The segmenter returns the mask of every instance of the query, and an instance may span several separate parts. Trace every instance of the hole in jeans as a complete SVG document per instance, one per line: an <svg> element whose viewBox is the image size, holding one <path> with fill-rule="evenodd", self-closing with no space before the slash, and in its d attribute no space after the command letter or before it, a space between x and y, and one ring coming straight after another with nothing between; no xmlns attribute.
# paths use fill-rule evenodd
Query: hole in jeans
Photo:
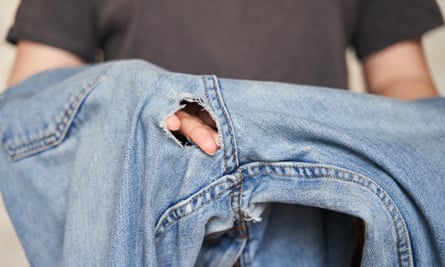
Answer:
<svg viewBox="0 0 445 267"><path fill-rule="evenodd" d="M174 113L175 117L179 119L181 126L180 130L176 131L170 131L168 127L164 123L164 129L169 133L170 133L177 143L183 146L189 146L193 144L193 137L190 136L198 127L202 129L209 129L214 131L218 134L217 126L215 121L205 107L201 99L186 99L188 100L183 100L179 103L181 108ZM217 145L219 145L218 140L220 138L215 138Z"/></svg>

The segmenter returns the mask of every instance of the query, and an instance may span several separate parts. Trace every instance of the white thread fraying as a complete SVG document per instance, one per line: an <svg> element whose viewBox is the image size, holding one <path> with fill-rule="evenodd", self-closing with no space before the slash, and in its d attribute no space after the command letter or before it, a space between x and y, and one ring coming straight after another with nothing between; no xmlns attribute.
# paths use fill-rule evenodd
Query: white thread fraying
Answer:
<svg viewBox="0 0 445 267"><path fill-rule="evenodd" d="M250 216L252 217L244 217L244 220L250 222L257 223L262 221L262 217L260 216L256 217Z"/></svg>
<svg viewBox="0 0 445 267"><path fill-rule="evenodd" d="M244 221L250 222L257 223L261 222L263 220L262 216L264 212L269 206L271 204L267 203L256 203L254 204L250 204L248 208L248 211L244 212Z"/></svg>

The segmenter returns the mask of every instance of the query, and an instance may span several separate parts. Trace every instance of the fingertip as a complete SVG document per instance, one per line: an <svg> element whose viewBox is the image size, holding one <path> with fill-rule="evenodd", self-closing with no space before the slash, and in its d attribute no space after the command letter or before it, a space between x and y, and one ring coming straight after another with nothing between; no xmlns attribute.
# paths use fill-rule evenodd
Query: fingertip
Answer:
<svg viewBox="0 0 445 267"><path fill-rule="evenodd" d="M214 156L216 153L217 149L216 145L210 144L211 145L206 145L206 146L201 148L206 154L210 156Z"/></svg>
<svg viewBox="0 0 445 267"><path fill-rule="evenodd" d="M166 126L170 131L176 131L180 129L181 124L180 120L177 116L173 115L169 116L165 119Z"/></svg>
<svg viewBox="0 0 445 267"><path fill-rule="evenodd" d="M216 134L209 134L209 138L207 140L205 152L209 155L211 156L215 155L220 146L218 140L218 135Z"/></svg>
<svg viewBox="0 0 445 267"><path fill-rule="evenodd" d="M218 148L215 138L213 136L212 132L207 128L196 128L192 135L196 145L205 153L208 155L213 156L216 152Z"/></svg>

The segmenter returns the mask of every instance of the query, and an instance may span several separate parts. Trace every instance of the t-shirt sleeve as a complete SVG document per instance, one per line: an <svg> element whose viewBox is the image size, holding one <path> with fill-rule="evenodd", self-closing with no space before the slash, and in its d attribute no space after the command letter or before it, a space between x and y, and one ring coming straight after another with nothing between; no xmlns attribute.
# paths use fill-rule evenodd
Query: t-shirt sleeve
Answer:
<svg viewBox="0 0 445 267"><path fill-rule="evenodd" d="M98 38L93 16L94 12L91 1L85 0L22 0L17 10L15 20L7 35L7 40L11 43L15 44L20 40L26 40L44 44L60 48L66 50L79 56L88 62L93 62Z"/></svg>
<svg viewBox="0 0 445 267"><path fill-rule="evenodd" d="M438 6L435 0L361 0L360 9L358 15L355 32L352 39L352 44L355 48L358 57L362 59L371 54L391 45L401 41L417 38L433 28L443 24L443 19Z"/></svg>

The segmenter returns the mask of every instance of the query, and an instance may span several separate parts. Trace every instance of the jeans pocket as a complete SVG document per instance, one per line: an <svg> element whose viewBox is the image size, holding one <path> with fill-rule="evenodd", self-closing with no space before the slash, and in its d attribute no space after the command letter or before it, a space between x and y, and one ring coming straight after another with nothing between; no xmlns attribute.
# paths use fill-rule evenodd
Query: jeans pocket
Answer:
<svg viewBox="0 0 445 267"><path fill-rule="evenodd" d="M1 143L10 160L14 161L28 157L55 147L62 143L68 132L82 104L91 91L100 83L101 79L104 75L96 72L86 81L85 79L81 80L76 79L76 74L83 72L87 67L82 68L73 68L50 71L40 73L30 78L10 89L0 96L0 137Z"/></svg>

